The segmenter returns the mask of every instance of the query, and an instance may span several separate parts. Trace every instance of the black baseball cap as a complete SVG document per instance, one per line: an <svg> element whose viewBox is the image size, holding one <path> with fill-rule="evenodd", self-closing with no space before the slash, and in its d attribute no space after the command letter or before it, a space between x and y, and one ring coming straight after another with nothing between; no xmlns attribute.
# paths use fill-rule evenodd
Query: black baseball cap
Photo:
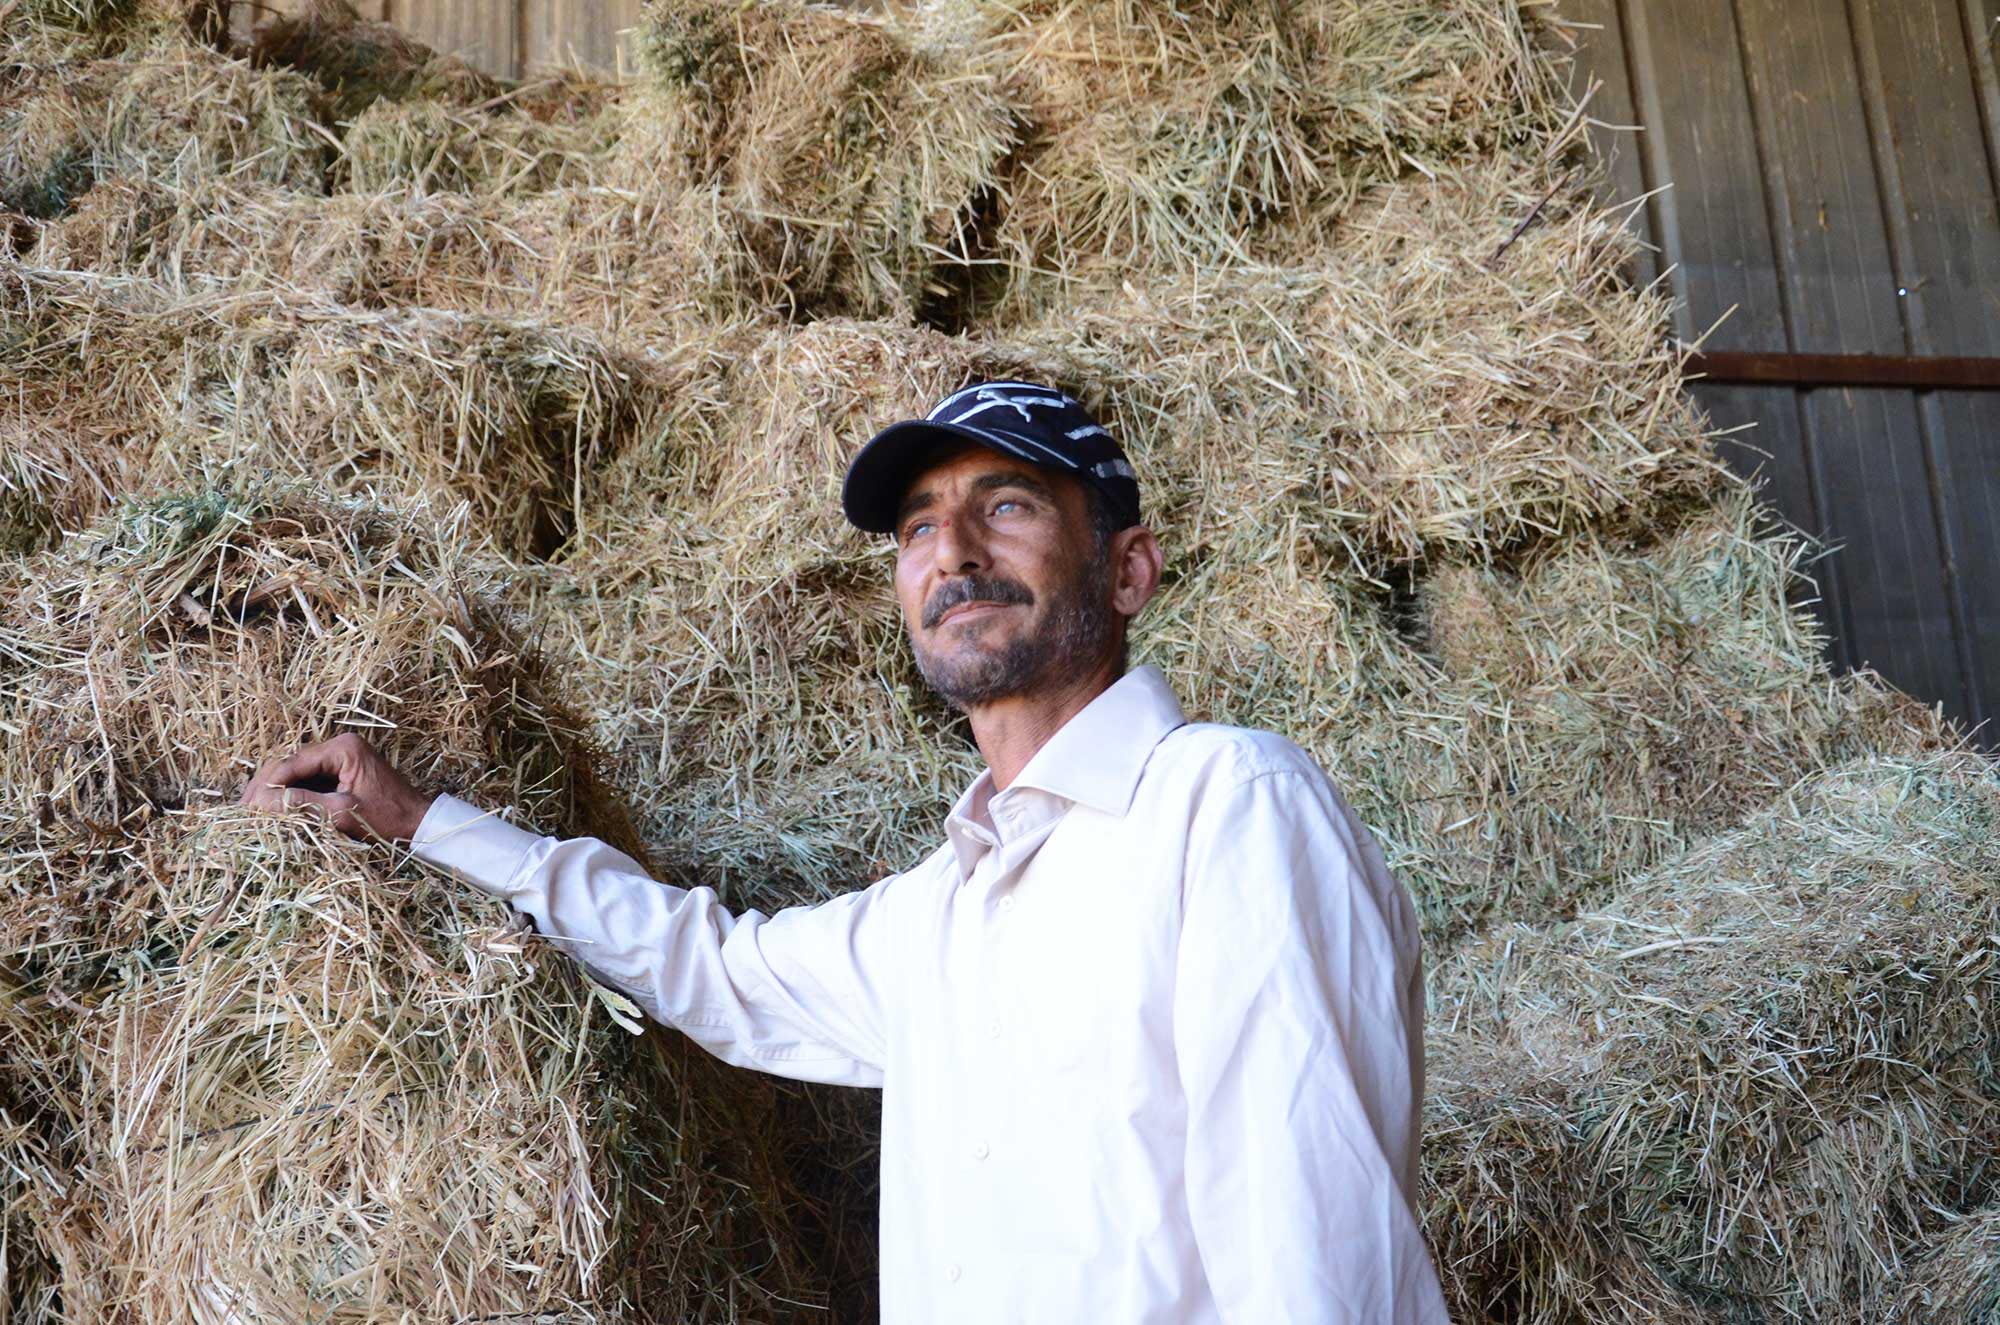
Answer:
<svg viewBox="0 0 2000 1325"><path fill-rule="evenodd" d="M1046 469L1074 475L1102 492L1124 527L1139 523L1139 495L1136 474L1112 435L1073 398L1056 388L1020 380L977 382L948 395L923 419L898 422L877 433L851 460L844 479L842 501L847 520L864 531L886 534L894 529L899 505L909 482L931 456L944 448L970 441Z"/></svg>

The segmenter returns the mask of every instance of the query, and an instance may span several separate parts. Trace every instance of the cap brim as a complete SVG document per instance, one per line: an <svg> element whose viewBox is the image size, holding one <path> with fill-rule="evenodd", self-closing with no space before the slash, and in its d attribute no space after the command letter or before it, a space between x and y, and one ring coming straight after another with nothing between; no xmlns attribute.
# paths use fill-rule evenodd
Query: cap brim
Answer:
<svg viewBox="0 0 2000 1325"><path fill-rule="evenodd" d="M872 534L893 532L901 501L910 480L930 458L942 449L972 443L1044 467L1047 461L999 435L956 424L912 420L891 425L874 436L851 460L843 481L842 504L848 522Z"/></svg>

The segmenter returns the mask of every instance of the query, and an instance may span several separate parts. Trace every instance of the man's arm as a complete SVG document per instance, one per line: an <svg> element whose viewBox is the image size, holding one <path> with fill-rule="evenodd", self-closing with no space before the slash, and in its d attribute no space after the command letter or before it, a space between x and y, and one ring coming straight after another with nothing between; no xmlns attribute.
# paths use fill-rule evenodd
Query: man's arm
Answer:
<svg viewBox="0 0 2000 1325"><path fill-rule="evenodd" d="M679 1028L725 1061L799 1079L863 1086L880 1086L885 1056L883 1012L888 996L879 984L895 950L882 900L886 883L815 906L791 908L769 917L755 910L733 915L708 888L683 889L654 881L633 858L594 838L560 839L532 834L451 796L422 797L363 741L346 736L261 767L244 790L243 802L267 808L312 807L355 836L411 841L414 853L529 915L539 930L606 982L627 992L657 1020ZM328 789L299 788L312 779Z"/></svg>
<svg viewBox="0 0 2000 1325"><path fill-rule="evenodd" d="M1422 1080L1422 990L1414 913L1372 840L1353 822L1322 773L1302 763L1253 775L1206 795L1191 826L1174 1010L1176 1051L1188 1105L1187 1198L1205 1272L1226 1321L1443 1323L1447 1314L1415 1211Z"/></svg>

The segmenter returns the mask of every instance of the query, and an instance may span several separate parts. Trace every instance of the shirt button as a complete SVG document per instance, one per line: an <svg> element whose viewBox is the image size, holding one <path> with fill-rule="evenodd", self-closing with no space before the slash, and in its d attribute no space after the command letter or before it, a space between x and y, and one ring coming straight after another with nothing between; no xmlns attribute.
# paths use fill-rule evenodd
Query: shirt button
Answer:
<svg viewBox="0 0 2000 1325"><path fill-rule="evenodd" d="M990 1037L997 1039L1002 1035L1002 1026L997 1018L989 1023L988 1029Z"/></svg>
<svg viewBox="0 0 2000 1325"><path fill-rule="evenodd" d="M1011 912L1015 906L1015 898L1011 895L1002 897L999 903L999 909L1004 912Z"/></svg>
<svg viewBox="0 0 2000 1325"><path fill-rule="evenodd" d="M952 1264L946 1269L947 1276L950 1281L956 1283L961 1277L962 1271L960 1266L956 1264Z"/></svg>
<svg viewBox="0 0 2000 1325"><path fill-rule="evenodd" d="M982 1141L973 1146L972 1151L974 1158L978 1160L985 1160L990 1154L990 1149L987 1143Z"/></svg>

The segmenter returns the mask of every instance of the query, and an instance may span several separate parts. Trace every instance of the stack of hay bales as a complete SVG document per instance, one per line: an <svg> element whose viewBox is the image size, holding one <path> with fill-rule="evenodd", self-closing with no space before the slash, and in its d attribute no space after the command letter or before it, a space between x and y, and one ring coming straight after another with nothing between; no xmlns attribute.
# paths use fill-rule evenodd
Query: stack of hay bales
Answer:
<svg viewBox="0 0 2000 1325"><path fill-rule="evenodd" d="M310 84L289 71L260 71L189 41L178 25L132 18L94 39L30 21L35 6L16 6L0 18L0 42L8 65L0 104L0 209L33 218L60 217L99 180L115 175L177 185L216 177L305 188L315 186L324 171L328 146L315 118ZM132 6L108 5L114 19Z"/></svg>
<svg viewBox="0 0 2000 1325"><path fill-rule="evenodd" d="M543 555L567 538L580 475L600 461L626 402L628 375L589 334L445 310L358 307L279 291L239 291L213 285L199 295L164 283L37 269L7 273L0 289L0 322L16 353L4 375L42 382L87 380L97 384L85 412L113 404L121 417L151 434L123 441L122 460L149 480L235 468L305 475L332 486L450 494L470 503L483 535L519 557Z"/></svg>
<svg viewBox="0 0 2000 1325"><path fill-rule="evenodd" d="M256 755L340 727L366 728L420 777L559 831L621 834L665 875L765 908L830 896L914 861L978 761L961 721L924 692L901 638L885 549L838 518L840 467L868 434L978 376L1030 376L1075 390L1127 443L1170 564L1137 641L1200 716L1283 730L1332 770L1419 901L1435 975L1426 1213L1457 1318L1532 1321L1782 1319L1978 1302L1993 1194L1978 1156L1995 1138L1988 973L1995 776L1934 714L1864 675L1833 677L1806 603L1811 552L1718 463L1681 383L1661 297L1622 282L1633 240L1592 198L1546 6L1513 0L1018 4L651 0L634 83L490 80L328 0L265 27L243 60L205 45L197 6L30 4L3 20L24 74L0 91L0 201L22 215L0 281L0 441L0 723L19 737L0 772L6 840L0 1030L22 1071L0 1070L5 1303L28 1319L177 1318L325 1311L764 1319L828 1294L865 1315L867 1118L839 1092L783 1093L675 1050L633 1049L568 965L464 892L311 828L245 819L225 802Z"/></svg>
<svg viewBox="0 0 2000 1325"><path fill-rule="evenodd" d="M38 1262L8 1293L22 1311L51 1289L62 1320L460 1319L517 1315L575 1320L691 1318L813 1293L790 1267L799 1221L749 1181L772 1163L753 1099L714 1104L715 1071L631 1038L633 1006L586 983L569 961L532 943L504 907L313 828L236 809L247 753L362 729L424 782L522 809L539 823L641 849L533 655L497 625L462 528L349 502L209 490L133 505L29 561L0 613L0 722L12 734L0 770L1 1064L13 1109L0 1142L18 1245Z"/></svg>
<svg viewBox="0 0 2000 1325"><path fill-rule="evenodd" d="M1546 1322L1824 1318L1837 1303L1873 1319L1898 1263L1944 1211L1966 1210L1991 1198L1985 1160L2000 1133L1992 1010L2000 975L1993 934L2000 915L2000 785L1988 760L1962 754L1857 760L1806 782L1730 831L1637 878L1571 922L1553 927L1501 926L1468 945L1432 979L1438 1000L1429 1173L1430 1231L1468 1306Z"/></svg>

